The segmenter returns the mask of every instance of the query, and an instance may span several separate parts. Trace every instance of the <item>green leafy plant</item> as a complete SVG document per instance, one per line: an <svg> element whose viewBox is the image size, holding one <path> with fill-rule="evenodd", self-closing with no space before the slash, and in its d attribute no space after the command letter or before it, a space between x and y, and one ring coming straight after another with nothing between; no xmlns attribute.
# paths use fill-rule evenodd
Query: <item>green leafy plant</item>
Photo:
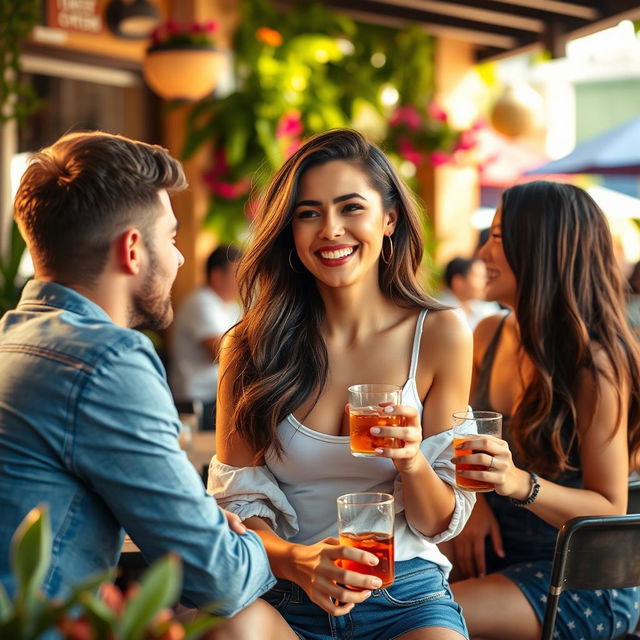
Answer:
<svg viewBox="0 0 640 640"><path fill-rule="evenodd" d="M425 109L433 94L433 38L417 27L400 30L358 23L319 4L299 3L287 12L280 11L264 0L246 0L241 4L242 18L234 37L236 89L227 97L203 99L189 112L183 157L188 160L203 144L212 143L214 150L210 169L202 176L212 194L206 223L215 229L221 240L236 240L255 213L253 196L268 180L276 168L299 147L304 138L329 128L351 126L362 130L385 148L392 158L407 166L401 134L397 136L391 121L396 105L417 110L422 114L425 132L430 126L436 135L431 137L429 149L451 152L455 146L457 133ZM416 167L404 175L410 179Z"/></svg>
<svg viewBox="0 0 640 640"><path fill-rule="evenodd" d="M19 276L18 272L21 260L26 248L25 242L19 232L16 223L12 222L11 230L8 245L6 251L0 255L0 317L7 311L14 308L18 303L23 284Z"/></svg>
<svg viewBox="0 0 640 640"><path fill-rule="evenodd" d="M48 513L45 507L36 507L29 512L15 533L12 541L11 562L16 585L14 597L11 601L0 583L0 637L15 640L35 640L48 630L56 629L61 637L71 640L85 639L106 640L195 640L218 622L214 616L202 616L188 623L178 622L168 608L176 602L181 588L181 563L175 555L169 555L158 560L145 572L140 583L123 595L111 582L115 571L105 572L91 578L71 591L67 598L50 600L45 597L41 588L51 562L51 531Z"/></svg>
<svg viewBox="0 0 640 640"><path fill-rule="evenodd" d="M2 36L0 40L0 121L6 121L14 119L20 121L38 109L41 103L31 85L22 81L20 77L20 46L27 37L30 31L40 21L42 10L42 0L22 0L18 3L14 0L0 0L0 23L2 27Z"/></svg>

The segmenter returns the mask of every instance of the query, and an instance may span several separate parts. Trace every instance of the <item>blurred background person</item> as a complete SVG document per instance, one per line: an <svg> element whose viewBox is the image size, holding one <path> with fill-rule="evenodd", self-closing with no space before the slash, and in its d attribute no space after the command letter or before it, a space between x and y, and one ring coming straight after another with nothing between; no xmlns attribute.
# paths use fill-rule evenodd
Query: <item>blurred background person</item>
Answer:
<svg viewBox="0 0 640 640"><path fill-rule="evenodd" d="M215 425L215 405L218 371L218 353L221 336L240 319L241 311L237 301L238 293L234 263L240 258L241 251L233 245L221 245L209 255L206 265L206 283L191 293L178 310L174 324L170 352L170 383L178 411L199 414L201 429L212 430Z"/></svg>
<svg viewBox="0 0 640 640"><path fill-rule="evenodd" d="M500 307L494 302L485 301L485 294L487 283L487 275L485 263L480 258L470 258L456 257L447 264L444 273L444 279L446 287L437 297L441 302L455 308L464 318L473 331L480 320L499 311Z"/></svg>

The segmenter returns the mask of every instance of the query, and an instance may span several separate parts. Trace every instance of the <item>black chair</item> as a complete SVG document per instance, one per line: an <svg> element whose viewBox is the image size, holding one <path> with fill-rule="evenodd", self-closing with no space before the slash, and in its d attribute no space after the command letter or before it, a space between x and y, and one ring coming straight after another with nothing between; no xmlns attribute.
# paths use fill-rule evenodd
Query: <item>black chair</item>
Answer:
<svg viewBox="0 0 640 640"><path fill-rule="evenodd" d="M640 480L635 480L628 483L628 505L627 514L636 514L640 513Z"/></svg>
<svg viewBox="0 0 640 640"><path fill-rule="evenodd" d="M599 589L622 588L640 585L640 555L637 551L640 538L640 514L620 516L596 516L574 518L566 522L558 533L550 584L543 625L541 640L552 640L560 594L566 589ZM617 640L639 638L634 635L622 635Z"/></svg>

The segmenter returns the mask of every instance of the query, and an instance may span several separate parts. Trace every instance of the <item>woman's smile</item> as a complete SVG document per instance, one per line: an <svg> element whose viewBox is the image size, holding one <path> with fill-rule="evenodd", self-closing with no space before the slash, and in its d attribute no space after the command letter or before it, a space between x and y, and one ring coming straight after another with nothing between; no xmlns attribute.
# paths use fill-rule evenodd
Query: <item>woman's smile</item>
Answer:
<svg viewBox="0 0 640 640"><path fill-rule="evenodd" d="M358 248L358 245L343 245L329 246L331 247L322 247L315 251L315 254L325 266L334 267L342 266L344 264L355 254Z"/></svg>

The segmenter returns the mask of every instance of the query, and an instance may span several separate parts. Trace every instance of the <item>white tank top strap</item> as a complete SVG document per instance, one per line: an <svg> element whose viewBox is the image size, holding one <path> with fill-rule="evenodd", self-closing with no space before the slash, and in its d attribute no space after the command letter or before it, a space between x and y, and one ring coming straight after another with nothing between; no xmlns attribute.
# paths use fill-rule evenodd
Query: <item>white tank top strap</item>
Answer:
<svg viewBox="0 0 640 640"><path fill-rule="evenodd" d="M423 309L420 313L417 320L415 334L413 343L409 375L409 379L415 379L418 363L422 333L423 333L423 328L424 320L429 309Z"/></svg>

